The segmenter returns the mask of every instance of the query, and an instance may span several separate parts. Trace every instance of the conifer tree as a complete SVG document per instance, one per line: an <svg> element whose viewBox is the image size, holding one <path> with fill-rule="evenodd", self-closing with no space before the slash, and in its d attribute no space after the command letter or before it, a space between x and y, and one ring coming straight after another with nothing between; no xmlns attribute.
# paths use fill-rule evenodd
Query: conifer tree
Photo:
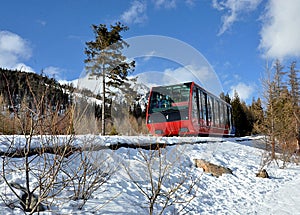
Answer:
<svg viewBox="0 0 300 215"><path fill-rule="evenodd" d="M261 134L263 131L264 115L264 111L262 105L261 99L259 98L256 100L253 98L251 106L251 108L250 108L253 115L253 129L252 133L255 134Z"/></svg>
<svg viewBox="0 0 300 215"><path fill-rule="evenodd" d="M232 106L232 112L234 123L235 129L235 135L241 137L239 136L244 136L246 132L245 131L244 123L245 123L247 119L240 100L238 93L235 90L234 97L231 104Z"/></svg>
<svg viewBox="0 0 300 215"><path fill-rule="evenodd" d="M105 103L107 95L107 90L109 86L119 87L123 84L127 77L129 70L134 68L134 61L127 63L126 58L122 53L122 49L129 46L122 38L121 33L128 30L128 27L124 25L119 22L118 21L115 25L111 25L109 30L105 24L95 25L91 25L95 36L95 40L86 42L85 54L87 55L87 59L85 60L86 68L90 75L98 77L102 77L102 123L101 132L103 136L105 133Z"/></svg>
<svg viewBox="0 0 300 215"><path fill-rule="evenodd" d="M224 100L226 102L230 104L231 103L231 99L228 93L225 95L223 91L220 95L220 98Z"/></svg>

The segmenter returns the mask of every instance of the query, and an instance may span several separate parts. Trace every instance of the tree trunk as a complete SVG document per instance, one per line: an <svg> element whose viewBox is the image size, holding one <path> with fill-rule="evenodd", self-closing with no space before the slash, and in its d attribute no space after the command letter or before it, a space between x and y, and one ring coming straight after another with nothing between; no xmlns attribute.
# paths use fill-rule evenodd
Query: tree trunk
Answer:
<svg viewBox="0 0 300 215"><path fill-rule="evenodd" d="M298 152L300 152L300 126L298 126L297 139L298 146L297 151Z"/></svg>
<svg viewBox="0 0 300 215"><path fill-rule="evenodd" d="M275 140L272 140L272 144L271 142L272 148L272 159L275 159L276 158L275 153Z"/></svg>
<svg viewBox="0 0 300 215"><path fill-rule="evenodd" d="M106 76L105 71L105 69L103 68L102 84L102 114L101 118L102 116L101 131L101 135L105 135L105 74Z"/></svg>

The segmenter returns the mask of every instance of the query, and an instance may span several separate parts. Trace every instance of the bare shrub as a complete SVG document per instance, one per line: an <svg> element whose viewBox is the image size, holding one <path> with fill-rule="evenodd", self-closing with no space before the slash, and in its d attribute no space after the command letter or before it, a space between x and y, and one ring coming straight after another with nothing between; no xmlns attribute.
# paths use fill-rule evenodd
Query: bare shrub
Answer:
<svg viewBox="0 0 300 215"><path fill-rule="evenodd" d="M74 196L73 200L78 200L78 208L82 209L84 205L95 191L108 181L114 169L109 163L105 162L105 158L97 152L94 153L91 142L95 139L85 139L83 143L79 143L75 135L81 132L90 132L97 128L92 122L90 105L85 103L76 110L76 106L71 106L66 110L62 111L58 106L49 108L45 105L50 103L46 100L47 90L42 92L42 94L36 94L32 89L28 81L30 91L27 96L32 98L33 103L29 106L25 99L18 106L18 110L13 111L14 122L18 127L21 135L17 136L7 136L2 142L2 166L0 176L5 185L5 189L0 194L2 201L8 206L12 208L20 208L21 210L30 214L44 210L58 208L64 204L66 200L60 197L65 190L71 190ZM71 197L66 201L72 201ZM17 105L12 103L13 107ZM65 134L63 137L59 134Z"/></svg>
<svg viewBox="0 0 300 215"><path fill-rule="evenodd" d="M167 211L177 214L182 212L186 212L185 209L195 196L195 184L198 179L191 176L187 170L181 168L182 156L181 152L175 147L171 150L166 150L165 148L161 148L153 144L152 146L152 150L137 149L138 153L135 164L131 163L124 163L124 168L133 184L135 185L137 189L146 199L146 203L140 203L142 207L146 207L149 214L162 214ZM139 165L139 169L144 170L143 172L139 174L131 170L131 165ZM186 194L185 198L183 198L182 194ZM175 175L179 173L179 175Z"/></svg>
<svg viewBox="0 0 300 215"><path fill-rule="evenodd" d="M67 176L64 181L68 183L68 189L70 193L71 200L77 201L77 208L82 210L87 201L91 198L94 192L98 191L103 185L109 181L109 180L118 169L114 162L112 162L110 158L111 154L106 150L99 150L93 146L95 141L95 136L85 136L87 137L81 137L78 141L82 142L83 147L81 151L76 153L71 156L72 162L68 162L66 166L62 169L63 175Z"/></svg>

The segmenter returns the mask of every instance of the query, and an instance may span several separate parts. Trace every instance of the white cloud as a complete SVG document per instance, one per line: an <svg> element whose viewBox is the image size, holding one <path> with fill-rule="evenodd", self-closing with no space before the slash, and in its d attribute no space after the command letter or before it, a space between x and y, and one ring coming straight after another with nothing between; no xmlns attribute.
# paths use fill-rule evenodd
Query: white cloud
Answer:
<svg viewBox="0 0 300 215"><path fill-rule="evenodd" d="M44 27L45 25L46 27L47 22L43 20L39 20L41 19L35 21L37 22L37 23Z"/></svg>
<svg viewBox="0 0 300 215"><path fill-rule="evenodd" d="M261 39L259 47L263 52L264 57L271 58L300 57L300 44L299 40L300 30L300 0L287 0L283 1L273 0L269 0L263 20L263 25L260 33L261 35Z"/></svg>
<svg viewBox="0 0 300 215"><path fill-rule="evenodd" d="M195 4L195 0L185 0L185 3L189 6L194 6Z"/></svg>
<svg viewBox="0 0 300 215"><path fill-rule="evenodd" d="M190 72L188 67L178 67L180 68L173 69L169 68L164 70L163 72L155 71L150 71L142 73L138 75L139 79L137 79L149 87L155 86L166 85L176 84L185 82L194 81L195 81L195 76Z"/></svg>
<svg viewBox="0 0 300 215"><path fill-rule="evenodd" d="M18 35L8 31L0 31L0 67L1 67L9 69L21 69L24 71L34 71L29 67L22 63L23 60L28 60L31 56L31 48L29 44L29 42L22 38Z"/></svg>
<svg viewBox="0 0 300 215"><path fill-rule="evenodd" d="M127 23L139 24L144 22L148 19L147 18L146 12L147 6L145 1L140 1L136 0L134 1L133 1L130 8L121 15L121 19L126 23Z"/></svg>
<svg viewBox="0 0 300 215"><path fill-rule="evenodd" d="M47 68L43 69L43 73L47 75L48 77L53 78L60 78L60 76L63 71L62 69L57 67L49 66L50 67L45 67Z"/></svg>
<svg viewBox="0 0 300 215"><path fill-rule="evenodd" d="M176 8L176 0L153 0L153 2L155 5L155 7L160 8L165 8L167 9Z"/></svg>
<svg viewBox="0 0 300 215"><path fill-rule="evenodd" d="M229 94L232 99L234 95L235 90L238 94L240 99L244 101L249 100L247 99L252 99L253 94L255 91L255 85L251 84L248 85L242 82L241 82L234 86L232 86L230 87L231 91Z"/></svg>
<svg viewBox="0 0 300 215"><path fill-rule="evenodd" d="M182 2L182 0L178 1L179 0L152 0L152 1L157 9L158 8L172 9L177 7L177 3L180 2ZM184 3L188 6L193 7L195 4L195 0L185 0Z"/></svg>
<svg viewBox="0 0 300 215"><path fill-rule="evenodd" d="M208 68L204 66L202 68L198 68L192 65L187 65L187 66L175 68L170 68L166 69L162 72L154 71L150 71L142 73L138 75L138 80L149 87L156 86L165 85L169 85L187 82L191 82L192 81L200 85L209 91L217 95L218 95L223 91L218 84L216 84L215 75L213 71Z"/></svg>
<svg viewBox="0 0 300 215"><path fill-rule="evenodd" d="M223 14L222 19L222 25L219 31L218 35L222 34L226 31L232 26L234 22L238 21L240 17L243 13L248 12L255 10L262 1L263 0L212 0L212 6L216 9L220 11L226 11L224 16Z"/></svg>

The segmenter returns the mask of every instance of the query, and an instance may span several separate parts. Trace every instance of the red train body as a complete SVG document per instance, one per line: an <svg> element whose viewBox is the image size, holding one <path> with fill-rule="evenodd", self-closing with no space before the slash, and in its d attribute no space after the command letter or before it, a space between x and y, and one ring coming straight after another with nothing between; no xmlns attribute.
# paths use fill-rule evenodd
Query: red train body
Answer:
<svg viewBox="0 0 300 215"><path fill-rule="evenodd" d="M234 136L234 131L232 123L232 110L230 105L221 99L215 96L193 82L189 82L181 84L165 86L153 87L150 92L147 109L146 122L150 133L159 136L180 136L215 135Z"/></svg>

